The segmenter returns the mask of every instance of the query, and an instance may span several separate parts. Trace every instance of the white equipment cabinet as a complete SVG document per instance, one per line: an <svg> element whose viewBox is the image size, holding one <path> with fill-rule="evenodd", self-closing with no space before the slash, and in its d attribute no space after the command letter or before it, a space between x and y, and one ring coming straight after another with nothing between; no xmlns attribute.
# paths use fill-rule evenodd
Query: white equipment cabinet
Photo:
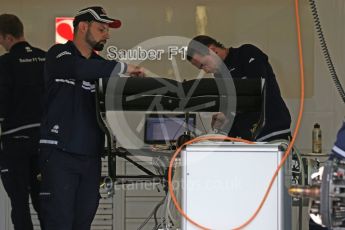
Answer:
<svg viewBox="0 0 345 230"><path fill-rule="evenodd" d="M182 207L186 214L193 220L205 227L219 230L228 229L232 229L244 223L255 211L262 199L272 177L281 159L284 152L280 149L280 144L269 144L259 143L251 145L242 143L220 142L211 141L198 143L189 146L181 152L182 164ZM266 202L258 215L251 224L244 228L254 230L262 229L269 230L291 230L291 199L287 193L287 186L289 185L290 175L284 174L284 168L278 175L276 179ZM183 218L182 221L182 230L200 229Z"/></svg>

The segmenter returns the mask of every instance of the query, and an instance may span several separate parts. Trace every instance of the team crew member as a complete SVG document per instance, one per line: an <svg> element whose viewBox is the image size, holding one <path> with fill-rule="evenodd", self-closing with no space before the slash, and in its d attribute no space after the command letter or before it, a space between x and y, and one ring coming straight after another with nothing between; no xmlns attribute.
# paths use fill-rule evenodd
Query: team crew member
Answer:
<svg viewBox="0 0 345 230"><path fill-rule="evenodd" d="M344 122L341 128L338 132L336 141L332 149L332 152L330 158L336 157L341 159L344 158L345 158L345 124Z"/></svg>
<svg viewBox="0 0 345 230"><path fill-rule="evenodd" d="M338 132L336 141L331 151L331 153L329 159L332 160L335 158L340 160L344 160L345 158L345 123L343 122L342 126ZM328 228L326 227L321 227L323 226L316 224L311 218L309 224L309 229L312 230L328 230ZM323 177L325 176L324 174Z"/></svg>
<svg viewBox="0 0 345 230"><path fill-rule="evenodd" d="M85 230L90 228L99 203L99 189L101 169L101 153L104 149L104 135L98 125L96 118L95 91L95 79L117 77L121 73L137 76L144 76L143 68L120 62L105 60L94 52L102 50L109 36L109 28L118 28L122 23L118 20L109 18L102 7L89 7L79 11L74 20L74 39L64 44L58 44L51 47L47 53L47 58L45 68L45 81L47 89L45 110L42 123L41 148L42 189L40 193L43 223L46 230Z"/></svg>
<svg viewBox="0 0 345 230"><path fill-rule="evenodd" d="M43 75L45 56L45 52L30 45L24 38L23 25L17 16L10 14L2 14L0 17L0 43L8 52L0 57L0 119L2 131L1 136L0 165L1 179L5 189L10 199L12 208L11 215L15 230L30 230L34 228L31 219L29 205L29 194L34 208L40 215L38 202L39 184L37 179L38 171L38 161L39 131L42 109L41 99L43 95Z"/></svg>
<svg viewBox="0 0 345 230"><path fill-rule="evenodd" d="M268 56L255 46L249 44L243 45L238 48L226 48L220 43L209 36L201 35L192 39L188 46L187 55L187 59L196 67L203 70L208 73L214 73L214 77L223 77L220 73L220 65L217 59L221 59L228 69L232 78L241 79L255 79L253 78L265 79L266 85L266 98L265 113L266 115L265 124L257 136L255 136L257 124L260 118L260 113L249 112L236 114L228 136L230 136L259 141L269 141L275 139L287 139L291 136L290 129L291 119L289 111L281 96L278 84L271 66L268 61ZM225 122L230 117L225 117L223 113L214 114L212 125Z"/></svg>
<svg viewBox="0 0 345 230"><path fill-rule="evenodd" d="M338 132L336 140L329 158L332 159L337 158L343 160L345 159L345 123L343 122L342 126ZM326 228L319 226L315 224L311 221L309 226L310 230L326 230L329 228ZM344 224L341 226L344 227Z"/></svg>

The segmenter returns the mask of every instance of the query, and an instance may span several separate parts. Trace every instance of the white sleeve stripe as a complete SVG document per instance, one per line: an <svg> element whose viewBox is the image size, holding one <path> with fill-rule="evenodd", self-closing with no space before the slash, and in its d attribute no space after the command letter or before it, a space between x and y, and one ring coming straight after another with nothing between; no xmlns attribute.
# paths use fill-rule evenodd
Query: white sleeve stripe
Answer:
<svg viewBox="0 0 345 230"><path fill-rule="evenodd" d="M10 134L23 130L33 128L40 127L40 123L34 123L32 124L26 125L18 127L14 129L8 130L2 133L2 135L6 135Z"/></svg>
<svg viewBox="0 0 345 230"><path fill-rule="evenodd" d="M344 157L345 157L345 151L336 146L335 145L332 149L334 152Z"/></svg>
<svg viewBox="0 0 345 230"><path fill-rule="evenodd" d="M263 141L271 137L283 134L286 134L290 132L290 129L285 129L287 130L282 130L273 132L262 137L257 139L257 141Z"/></svg>
<svg viewBox="0 0 345 230"><path fill-rule="evenodd" d="M122 62L118 62L115 66L110 75L110 77L118 76L119 74L123 74L126 70L126 64Z"/></svg>
<svg viewBox="0 0 345 230"><path fill-rule="evenodd" d="M56 82L67 83L68 84L75 85L75 84L74 80L60 79L55 79Z"/></svg>
<svg viewBox="0 0 345 230"><path fill-rule="evenodd" d="M39 142L39 143L44 144L48 144L57 145L58 143L59 142L55 140L51 140L41 139Z"/></svg>
<svg viewBox="0 0 345 230"><path fill-rule="evenodd" d="M124 63L121 62L121 66L120 73L123 74L124 72L123 73L124 69Z"/></svg>

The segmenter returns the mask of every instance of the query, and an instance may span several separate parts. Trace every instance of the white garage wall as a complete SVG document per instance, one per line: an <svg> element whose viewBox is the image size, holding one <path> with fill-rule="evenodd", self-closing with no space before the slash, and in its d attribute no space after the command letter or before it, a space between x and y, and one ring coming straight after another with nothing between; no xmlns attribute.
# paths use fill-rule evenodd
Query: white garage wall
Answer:
<svg viewBox="0 0 345 230"><path fill-rule="evenodd" d="M74 16L77 10L90 5L103 5L109 14L122 19L123 27L119 30L111 31L112 38L108 41L108 45L114 45L125 49L129 49L146 40L159 36L182 36L191 38L203 31L216 38L227 46L232 46L236 47L244 43L251 43L257 45L268 54L273 65L282 89L283 95L290 98L297 98L299 93L295 85L298 84L298 60L293 1L277 0L211 0L193 0L185 1L181 0L173 1L149 0L92 1L88 0L66 1L68 0L54 1L33 0L29 2L22 0L13 0L2 4L2 12L14 13L21 17L25 24L27 38L34 44L47 50L54 42L54 18L60 16ZM305 1L301 1L301 11L306 69L309 83L313 83L313 33L312 22L308 5ZM155 65L151 63L154 67L153 71L163 76L172 76L171 63L160 62ZM182 78L194 78L196 73L194 69L189 63L184 62L180 64ZM310 97L313 93L313 87L307 83L306 95Z"/></svg>
<svg viewBox="0 0 345 230"><path fill-rule="evenodd" d="M302 149L310 150L311 146L311 133L314 122L320 122L323 133L323 140L324 152L329 152L333 145L336 137L336 134L344 119L345 111L345 106L336 90L327 68L325 61L321 52L318 38L314 36L314 81L312 85L314 93L311 97L306 98L305 105L301 127L297 140L297 145ZM324 1L317 1L322 26L333 61L338 74L339 79L345 88L345 70L344 66L345 36L344 24L345 18L345 2L340 0ZM294 99L286 99L289 105L292 113L296 115L298 110L299 102Z"/></svg>

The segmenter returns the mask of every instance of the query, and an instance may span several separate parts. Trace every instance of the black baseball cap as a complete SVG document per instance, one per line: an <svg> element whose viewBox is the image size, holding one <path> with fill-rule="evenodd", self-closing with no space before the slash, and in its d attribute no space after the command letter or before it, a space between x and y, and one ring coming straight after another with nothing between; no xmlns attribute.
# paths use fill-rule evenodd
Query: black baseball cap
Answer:
<svg viewBox="0 0 345 230"><path fill-rule="evenodd" d="M88 7L79 11L76 15L73 22L73 26L76 27L80 21L94 21L107 24L112 28L117 28L121 27L121 21L117 19L109 18L106 14L105 10L102 7L98 6L91 6L93 7Z"/></svg>

